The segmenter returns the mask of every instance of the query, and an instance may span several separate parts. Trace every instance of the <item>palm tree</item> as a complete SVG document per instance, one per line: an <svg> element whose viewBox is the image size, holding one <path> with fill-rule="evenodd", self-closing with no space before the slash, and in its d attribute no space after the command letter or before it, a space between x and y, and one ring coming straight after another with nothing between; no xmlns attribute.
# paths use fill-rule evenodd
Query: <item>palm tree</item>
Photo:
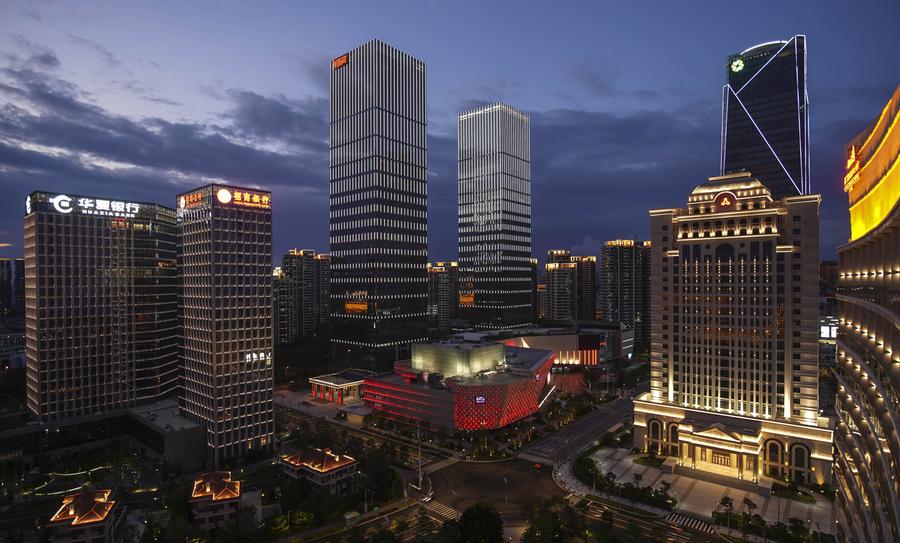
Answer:
<svg viewBox="0 0 900 543"><path fill-rule="evenodd" d="M726 513L727 515L726 519L727 527L730 531L730 521L731 515L734 505L733 499L727 496L723 496L718 504L726 509Z"/></svg>

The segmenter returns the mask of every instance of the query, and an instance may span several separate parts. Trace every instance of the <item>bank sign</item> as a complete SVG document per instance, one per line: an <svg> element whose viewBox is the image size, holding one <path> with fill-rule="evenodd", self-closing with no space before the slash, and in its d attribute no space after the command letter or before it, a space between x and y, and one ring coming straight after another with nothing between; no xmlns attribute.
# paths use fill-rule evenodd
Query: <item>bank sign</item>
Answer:
<svg viewBox="0 0 900 543"><path fill-rule="evenodd" d="M30 214L34 205L39 202L33 201L32 196L37 200L39 195L44 197L39 199L46 202L46 209L61 214L74 214L104 216L120 218L133 218L140 212L141 204L133 202L90 197L72 196L65 194L52 194L36 193L26 198L26 214Z"/></svg>

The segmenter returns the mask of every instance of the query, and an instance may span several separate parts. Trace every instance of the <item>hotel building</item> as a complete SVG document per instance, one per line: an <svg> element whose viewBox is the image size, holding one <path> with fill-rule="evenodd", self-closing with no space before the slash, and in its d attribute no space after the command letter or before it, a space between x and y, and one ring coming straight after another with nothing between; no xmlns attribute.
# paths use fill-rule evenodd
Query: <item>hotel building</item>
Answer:
<svg viewBox="0 0 900 543"><path fill-rule="evenodd" d="M831 420L818 415L818 335L819 195L808 195L775 200L762 182L746 173L715 177L693 189L686 208L651 210L651 368L650 391L635 398L635 448L672 457L675 464L768 484L774 479L787 479L806 484L831 482L832 448Z"/></svg>
<svg viewBox="0 0 900 543"><path fill-rule="evenodd" d="M175 211L158 205L89 196L35 192L28 197L24 222L27 408L43 422L53 422L102 413L115 412L144 403L151 403L174 394L178 385Z"/></svg>
<svg viewBox="0 0 900 543"><path fill-rule="evenodd" d="M177 213L179 290L178 312L181 328L179 352L183 374L182 407L188 418L206 428L209 460L217 468L251 450L271 447L274 430L273 401L273 379L272 274L271 257L272 235L271 194L265 191L218 185L209 185L179 196Z"/></svg>
<svg viewBox="0 0 900 543"><path fill-rule="evenodd" d="M375 39L331 61L330 209L332 358L368 368L387 369L410 344L427 338L427 186L426 163L426 63Z"/></svg>
<svg viewBox="0 0 900 543"><path fill-rule="evenodd" d="M838 331L836 348L837 410L838 418L835 433L837 500L839 514L838 535L844 540L870 543L900 540L900 380L900 204L900 91L898 87L876 121L850 142L847 148L847 169L843 188L848 193L851 231L850 241L838 249Z"/></svg>
<svg viewBox="0 0 900 543"><path fill-rule="evenodd" d="M497 329L514 328L530 324L532 317L531 227L531 154L530 121L527 115L505 104L496 103L459 114L458 123L458 236L461 277L460 311L476 328Z"/></svg>
<svg viewBox="0 0 900 543"><path fill-rule="evenodd" d="M651 242L647 241L641 242L633 240L610 240L604 244L600 257L600 310L604 320L619 322L634 331L635 349L636 353L648 353L650 348L649 332L650 320L650 301L649 270Z"/></svg>
<svg viewBox="0 0 900 543"><path fill-rule="evenodd" d="M808 98L806 86L806 37L798 34L789 40L763 43L728 57L726 63L726 83L723 89L721 164L721 173L752 172L770 191L774 199L810 193Z"/></svg>

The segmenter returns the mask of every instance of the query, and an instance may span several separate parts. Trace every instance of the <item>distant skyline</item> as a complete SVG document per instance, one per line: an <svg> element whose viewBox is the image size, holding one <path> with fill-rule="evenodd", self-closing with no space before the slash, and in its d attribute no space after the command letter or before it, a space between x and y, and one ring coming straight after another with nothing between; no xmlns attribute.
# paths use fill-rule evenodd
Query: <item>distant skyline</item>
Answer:
<svg viewBox="0 0 900 543"><path fill-rule="evenodd" d="M529 113L532 122L533 180L533 252L543 260L549 248L570 248L574 254L598 254L603 240L649 236L648 208L684 205L692 188L718 172L721 99L727 56L762 42L806 34L808 42L812 188L822 194L821 257L832 260L849 235L846 197L841 190L843 146L874 119L900 81L900 44L893 24L900 19L900 3L885 0L853 6L839 1L782 3L761 1L749 6L695 2L650 4L640 7L616 3L498 4L425 2L400 4L267 2L57 3L5 2L0 6L0 187L0 256L22 256L24 199L33 189L102 195L174 205L176 193L214 181L253 185L273 191L274 263L291 247L328 251L328 81L330 60L374 37L424 60L428 67L429 259L456 259L456 115L462 110L500 100Z"/></svg>

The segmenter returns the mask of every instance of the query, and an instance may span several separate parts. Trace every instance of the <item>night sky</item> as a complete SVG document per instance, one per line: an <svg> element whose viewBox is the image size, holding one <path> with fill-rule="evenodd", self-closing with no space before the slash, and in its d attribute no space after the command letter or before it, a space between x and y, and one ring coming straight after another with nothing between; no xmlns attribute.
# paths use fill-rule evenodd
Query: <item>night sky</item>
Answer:
<svg viewBox="0 0 900 543"><path fill-rule="evenodd" d="M648 208L682 206L693 187L718 172L721 98L726 56L761 42L808 35L812 189L823 194L822 258L831 258L849 235L846 199L840 188L844 144L873 121L900 80L900 1L874 2L531 2L272 2L3 2L0 7L0 239L0 256L21 256L24 198L35 189L159 202L174 207L177 192L215 181L263 187L273 191L276 263L289 247L328 250L327 206L328 80L329 60L375 37L426 61L428 93L429 255L432 260L456 258L456 114L465 109L498 99L530 113L532 121L534 255L543 256L549 248L568 248L577 253L596 254L603 240L648 235Z"/></svg>

